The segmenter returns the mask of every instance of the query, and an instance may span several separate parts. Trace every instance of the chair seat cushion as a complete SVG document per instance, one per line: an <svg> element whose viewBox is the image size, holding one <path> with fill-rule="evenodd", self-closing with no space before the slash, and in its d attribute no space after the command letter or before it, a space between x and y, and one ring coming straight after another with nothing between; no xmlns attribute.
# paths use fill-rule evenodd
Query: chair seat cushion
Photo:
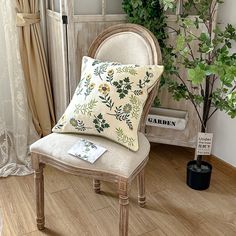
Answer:
<svg viewBox="0 0 236 236"><path fill-rule="evenodd" d="M44 156L48 159L55 160L61 164L75 168L97 171L121 176L122 177L129 178L132 174L139 166L148 156L150 149L150 144L146 137L141 133L138 134L140 145L141 148L136 152L132 151L129 149L119 144L104 138L90 135L66 134L53 133L39 140L30 146L31 153L36 153ZM107 150L94 164L90 164L90 163L68 154L68 150L81 138L88 140L98 145L104 146Z"/></svg>

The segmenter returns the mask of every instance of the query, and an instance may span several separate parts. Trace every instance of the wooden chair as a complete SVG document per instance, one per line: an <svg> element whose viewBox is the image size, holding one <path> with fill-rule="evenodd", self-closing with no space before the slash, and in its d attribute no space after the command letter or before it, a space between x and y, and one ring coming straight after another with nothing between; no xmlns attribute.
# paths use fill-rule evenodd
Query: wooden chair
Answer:
<svg viewBox="0 0 236 236"><path fill-rule="evenodd" d="M39 140L31 146L31 152L32 164L34 171L36 199L37 226L39 230L43 230L45 226L44 207L44 192L43 169L45 164L50 165L58 169L72 174L85 176L93 178L93 188L96 193L100 193L100 180L118 183L118 189L120 209L119 236L128 236L129 188L132 180L137 176L139 190L138 197L138 202L141 208L145 206L145 191L144 168L147 163L150 149L150 145L143 133L145 128L145 121L152 102L156 95L157 85L150 91L149 96L144 108L140 125L139 140L140 149L136 152L131 151L125 147L104 138L95 136L79 134L61 134L53 133ZM91 57L103 60L114 61L120 62L126 64L161 64L161 54L158 42L151 32L140 26L132 24L123 24L113 26L107 29L96 38L90 47L88 55ZM77 142L78 138L88 139L100 145L105 147L108 151L92 165L82 160L70 156L66 151Z"/></svg>

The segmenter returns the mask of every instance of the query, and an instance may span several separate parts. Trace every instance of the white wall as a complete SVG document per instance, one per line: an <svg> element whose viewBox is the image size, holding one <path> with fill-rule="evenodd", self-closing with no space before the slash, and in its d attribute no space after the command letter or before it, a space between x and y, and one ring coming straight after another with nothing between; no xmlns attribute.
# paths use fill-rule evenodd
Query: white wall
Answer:
<svg viewBox="0 0 236 236"><path fill-rule="evenodd" d="M209 125L209 131L214 133L214 138L212 154L218 157L228 163L236 167L236 118L232 119L222 112L217 112L210 122ZM236 6L236 0L225 0L224 4L220 5L218 13L218 22L223 24L222 26L230 22L236 28L236 16L235 12ZM232 50L236 53L236 46L235 44Z"/></svg>

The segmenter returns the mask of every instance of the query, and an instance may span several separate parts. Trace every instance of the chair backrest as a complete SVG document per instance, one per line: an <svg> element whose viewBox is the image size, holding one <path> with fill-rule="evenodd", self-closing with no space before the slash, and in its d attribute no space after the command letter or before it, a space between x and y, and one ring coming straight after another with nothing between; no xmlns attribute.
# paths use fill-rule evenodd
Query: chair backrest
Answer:
<svg viewBox="0 0 236 236"><path fill-rule="evenodd" d="M112 61L119 62L123 64L151 65L161 65L162 61L161 53L159 45L157 40L153 34L148 30L140 25L132 24L118 24L120 25L115 25L108 28L99 35L97 37L93 42L90 47L88 52L88 56L105 61ZM140 124L140 131L143 132L145 131L145 126L146 120L149 110L156 95L159 83L153 87L149 94L148 98L144 107Z"/></svg>

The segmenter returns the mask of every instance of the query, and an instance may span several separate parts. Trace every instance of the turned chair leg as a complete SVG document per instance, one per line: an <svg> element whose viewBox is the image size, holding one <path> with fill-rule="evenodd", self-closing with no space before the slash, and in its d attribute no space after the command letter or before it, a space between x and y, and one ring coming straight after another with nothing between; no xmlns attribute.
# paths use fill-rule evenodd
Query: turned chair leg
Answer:
<svg viewBox="0 0 236 236"><path fill-rule="evenodd" d="M101 186L100 180L94 179L93 180L93 188L95 193L100 193L100 184Z"/></svg>
<svg viewBox="0 0 236 236"><path fill-rule="evenodd" d="M140 207L144 207L146 203L145 185L145 174L144 169L138 174L137 178L138 184L138 203Z"/></svg>
<svg viewBox="0 0 236 236"><path fill-rule="evenodd" d="M119 236L128 236L128 229L129 211L129 205L128 188L128 183L125 181L119 181L119 200L120 210L119 215L120 213L119 226Z"/></svg>
<svg viewBox="0 0 236 236"><path fill-rule="evenodd" d="M45 228L45 224L44 207L44 184L43 169L45 165L41 163L39 164L39 168L34 171L35 190L36 198L36 213L37 217L36 219L37 223L37 227L39 230L43 230Z"/></svg>

